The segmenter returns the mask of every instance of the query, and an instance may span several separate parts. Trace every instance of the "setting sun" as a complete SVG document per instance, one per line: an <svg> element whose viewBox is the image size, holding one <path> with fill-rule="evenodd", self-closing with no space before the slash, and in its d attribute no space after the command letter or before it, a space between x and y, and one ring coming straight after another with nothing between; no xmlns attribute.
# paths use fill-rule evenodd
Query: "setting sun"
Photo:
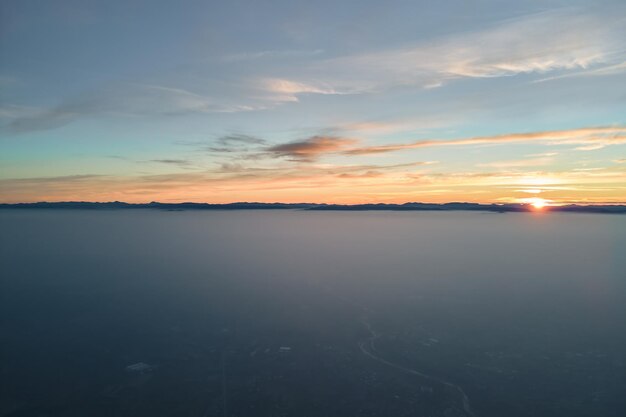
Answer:
<svg viewBox="0 0 626 417"><path fill-rule="evenodd" d="M538 210L542 210L546 205L547 201L541 198L534 198L531 203L534 208Z"/></svg>

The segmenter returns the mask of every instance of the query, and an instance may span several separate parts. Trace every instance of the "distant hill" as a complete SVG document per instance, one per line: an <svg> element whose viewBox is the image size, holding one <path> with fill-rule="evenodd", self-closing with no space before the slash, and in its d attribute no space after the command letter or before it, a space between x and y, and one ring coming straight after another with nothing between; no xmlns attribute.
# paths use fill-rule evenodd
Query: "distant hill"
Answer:
<svg viewBox="0 0 626 417"><path fill-rule="evenodd" d="M158 202L142 203L129 203L116 201L112 202L44 202L30 203L0 204L0 208L47 209L153 209L176 210L230 210L253 209L299 209L310 208L316 206L315 204L299 203L290 204L284 203L269 203L239 202L224 204L194 203L190 202L180 203L162 203Z"/></svg>
<svg viewBox="0 0 626 417"><path fill-rule="evenodd" d="M537 211L532 205L522 204L486 204L454 202L439 204L429 203L409 202L402 204L365 204L347 205L304 203L275 203L239 202L224 204L194 203L190 202L182 203L165 203L155 202L145 203L105 202L44 202L30 203L0 204L0 209L85 209L89 210L134 209L154 209L175 211L184 210L269 210L292 209L323 211L473 211L500 212L520 212ZM618 214L626 214L626 205L564 205L543 207L542 211L559 212L601 213Z"/></svg>

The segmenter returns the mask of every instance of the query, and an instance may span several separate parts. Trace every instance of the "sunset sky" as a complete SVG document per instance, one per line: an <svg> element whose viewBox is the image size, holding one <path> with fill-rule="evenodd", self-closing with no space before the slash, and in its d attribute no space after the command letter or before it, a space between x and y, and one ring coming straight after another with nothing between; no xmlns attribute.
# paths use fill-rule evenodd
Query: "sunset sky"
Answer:
<svg viewBox="0 0 626 417"><path fill-rule="evenodd" d="M6 0L0 6L0 202L67 201L183 202L188 201L223 203L236 201L357 203L376 202L526 202L543 199L550 203L626 203L626 3L622 0L441 1L300 1L84 1Z"/></svg>

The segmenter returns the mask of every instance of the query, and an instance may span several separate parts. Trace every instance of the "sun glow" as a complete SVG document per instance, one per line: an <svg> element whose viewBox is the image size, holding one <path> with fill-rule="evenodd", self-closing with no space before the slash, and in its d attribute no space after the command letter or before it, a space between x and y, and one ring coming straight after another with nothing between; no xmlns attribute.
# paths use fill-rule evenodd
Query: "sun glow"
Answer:
<svg viewBox="0 0 626 417"><path fill-rule="evenodd" d="M547 202L547 201L541 198L532 198L530 202L533 207L537 210L541 210L546 206Z"/></svg>
<svg viewBox="0 0 626 417"><path fill-rule="evenodd" d="M534 210L539 211L543 210L547 206L553 201L538 197L533 197L531 198L527 198L515 199L514 202L524 204L529 206L533 208Z"/></svg>

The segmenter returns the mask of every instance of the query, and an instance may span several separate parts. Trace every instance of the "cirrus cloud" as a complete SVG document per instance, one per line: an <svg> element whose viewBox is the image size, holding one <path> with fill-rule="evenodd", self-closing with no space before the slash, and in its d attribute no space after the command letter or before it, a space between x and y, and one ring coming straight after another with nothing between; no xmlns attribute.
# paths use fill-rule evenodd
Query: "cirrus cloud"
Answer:
<svg viewBox="0 0 626 417"><path fill-rule="evenodd" d="M512 76L522 74L544 74L552 72L578 70L593 70L599 75L608 72L621 71L626 57L622 41L626 35L625 25L619 13L599 14L572 9L557 9L504 20L495 25L478 30L391 48L319 61L299 70L298 82L307 83L307 80L316 80L328 86L324 91L340 91L356 93L381 91L397 86L415 86L428 89L440 87L452 80L467 78L490 78Z"/></svg>

